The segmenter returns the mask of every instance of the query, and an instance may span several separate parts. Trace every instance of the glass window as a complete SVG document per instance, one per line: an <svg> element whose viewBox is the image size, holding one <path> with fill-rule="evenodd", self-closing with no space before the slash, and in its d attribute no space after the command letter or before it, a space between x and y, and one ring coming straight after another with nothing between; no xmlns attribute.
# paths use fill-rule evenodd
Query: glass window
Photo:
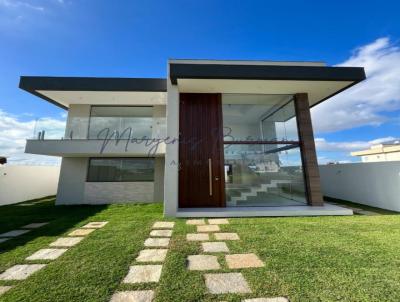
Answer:
<svg viewBox="0 0 400 302"><path fill-rule="evenodd" d="M224 151L226 200L228 206L275 206L306 205L306 197L300 150L298 146L289 144L285 145L269 145L251 144L243 145L234 144L230 145L225 145Z"/></svg>
<svg viewBox="0 0 400 302"><path fill-rule="evenodd" d="M223 107L225 184L226 206L274 206L305 205L307 202L303 170L302 165L293 95L258 95L236 94L226 94L222 96Z"/></svg>
<svg viewBox="0 0 400 302"><path fill-rule="evenodd" d="M154 119L153 118L153 107L120 106L93 106L91 109L91 113L89 127L89 139L102 139L106 137L111 138L111 134L115 133L113 139L117 133L118 137L127 139L132 138L142 138L144 137L151 138Z"/></svg>
<svg viewBox="0 0 400 302"><path fill-rule="evenodd" d="M297 128L293 97L290 95L263 95L229 94L224 94L222 98L223 104L224 140L229 141L233 140L240 141L298 141Z"/></svg>
<svg viewBox="0 0 400 302"><path fill-rule="evenodd" d="M88 175L87 182L141 182L154 181L154 158L92 158L89 163Z"/></svg>

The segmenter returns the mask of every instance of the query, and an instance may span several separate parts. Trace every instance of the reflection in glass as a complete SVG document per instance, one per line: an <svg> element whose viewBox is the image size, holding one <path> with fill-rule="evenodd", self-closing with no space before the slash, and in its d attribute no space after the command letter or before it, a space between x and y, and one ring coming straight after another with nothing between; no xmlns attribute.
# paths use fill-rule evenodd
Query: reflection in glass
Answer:
<svg viewBox="0 0 400 302"><path fill-rule="evenodd" d="M295 145L238 145L225 145L224 153L225 159L225 176L226 200L227 206L275 206L298 205L306 205L306 200L305 187L299 146Z"/></svg>
<svg viewBox="0 0 400 302"><path fill-rule="evenodd" d="M223 104L224 140L229 141L233 140L240 141L297 141L298 139L293 97L290 95L259 95L237 94L224 94L222 98Z"/></svg>
<svg viewBox="0 0 400 302"><path fill-rule="evenodd" d="M102 139L106 137L110 137L112 133L115 133L113 138L115 138L118 133L118 137L126 139L131 138L141 138L143 137L152 138L153 119L152 114L153 107L116 106L115 107L107 106L93 106L91 112L89 130L89 139Z"/></svg>
<svg viewBox="0 0 400 302"><path fill-rule="evenodd" d="M88 178L88 182L141 182L154 181L154 158L92 158L89 163Z"/></svg>

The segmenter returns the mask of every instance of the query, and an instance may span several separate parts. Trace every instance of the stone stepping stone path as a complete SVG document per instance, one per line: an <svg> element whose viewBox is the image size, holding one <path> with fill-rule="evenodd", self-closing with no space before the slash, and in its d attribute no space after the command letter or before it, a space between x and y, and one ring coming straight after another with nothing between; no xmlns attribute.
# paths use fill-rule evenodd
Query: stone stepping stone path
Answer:
<svg viewBox="0 0 400 302"><path fill-rule="evenodd" d="M60 237L55 241L49 244L51 245L48 246L55 247L70 247L74 246L84 239L84 237Z"/></svg>
<svg viewBox="0 0 400 302"><path fill-rule="evenodd" d="M272 298L258 298L246 299L242 301L244 302L290 302L288 298L284 297L276 297Z"/></svg>
<svg viewBox="0 0 400 302"><path fill-rule="evenodd" d="M50 260L55 260L66 252L67 252L68 248L74 246L83 240L85 236L96 230L96 229L104 227L108 222L91 222L79 229L75 230L68 235L71 237L60 237L48 245L52 248L44 248L37 251L31 255L25 258L25 261ZM22 280L26 279L31 275L45 267L47 264L18 264L9 268L0 274L0 280ZM30 231L30 229L39 228L49 223L47 221L42 223L32 223L22 227L23 228L27 228L27 230L14 230L1 235L11 236L10 235L18 236ZM0 295L12 288L9 286L0 286ZM94 228L91 229L87 228L90 226ZM72 237L73 235L82 237Z"/></svg>
<svg viewBox="0 0 400 302"><path fill-rule="evenodd" d="M129 267L128 273L122 281L123 284L140 284L157 283L160 279L163 265L162 264L166 258L169 244L175 222L158 221L154 223L150 232L150 237L145 240L144 245L146 248L140 251L138 256L135 259L136 262L141 263L153 263L151 264L136 264ZM153 301L155 293L153 290L135 290L131 291L116 291L111 298L110 302L149 302ZM154 263L162 263L160 264L153 264Z"/></svg>
<svg viewBox="0 0 400 302"><path fill-rule="evenodd" d="M232 269L251 268L260 267L264 267L264 263L259 259L257 255L251 253L249 254L235 254L227 255L226 254L225 259L229 268Z"/></svg>
<svg viewBox="0 0 400 302"><path fill-rule="evenodd" d="M205 225L206 223L204 219L189 219L191 220L187 220L186 223L188 225Z"/></svg>
<svg viewBox="0 0 400 302"><path fill-rule="evenodd" d="M141 283L158 282L160 278L162 269L162 265L132 265L134 266L130 266L129 271L127 275L123 280L122 283Z"/></svg>
<svg viewBox="0 0 400 302"><path fill-rule="evenodd" d="M25 229L34 229L39 228L43 226L48 224L48 222L44 222L40 223L33 223L26 225L21 228Z"/></svg>
<svg viewBox="0 0 400 302"><path fill-rule="evenodd" d="M240 239L237 233L214 233L216 240L240 240Z"/></svg>
<svg viewBox="0 0 400 302"><path fill-rule="evenodd" d="M27 278L34 273L46 266L46 264L25 264L21 265L15 265L12 267L8 269L1 274L0 275L0 280L23 280Z"/></svg>
<svg viewBox="0 0 400 302"><path fill-rule="evenodd" d="M220 230L220 229L218 225L198 225L197 228L197 232L219 232Z"/></svg>
<svg viewBox="0 0 400 302"><path fill-rule="evenodd" d="M203 252L208 253L229 253L229 249L226 243L224 242L203 242L201 243Z"/></svg>
<svg viewBox="0 0 400 302"><path fill-rule="evenodd" d="M12 286L0 286L0 296L12 288Z"/></svg>
<svg viewBox="0 0 400 302"><path fill-rule="evenodd" d="M194 255L187 256L187 269L190 271L197 271L218 270L222 268L218 261L218 257L214 255L206 255L212 253L225 253L225 260L226 264L229 269L253 269L266 266L264 263L255 253L231 254L228 246L225 241L240 240L239 234L231 232L221 232L220 225L229 225L229 220L225 218L218 218L214 219L208 219L208 225L205 219L190 219L186 221L186 225L195 226L198 233L190 233L186 234L187 241L200 241L202 252L208 254ZM238 272L230 273L210 273L204 274L205 285L209 293L214 294L226 294L230 293L245 294L252 292L250 287L242 273ZM247 302L288 302L289 300L284 297L275 297L273 298L256 298L241 300ZM217 241L213 241L214 237Z"/></svg>
<svg viewBox="0 0 400 302"><path fill-rule="evenodd" d="M53 249L41 249L36 252L30 256L25 259L27 260L55 260L67 251L67 249L57 249L51 248Z"/></svg>
<svg viewBox="0 0 400 302"><path fill-rule="evenodd" d="M217 270L221 268L216 256L208 255L189 255L187 259L188 262L187 267L190 270L195 270L199 271L208 270Z"/></svg>
<svg viewBox="0 0 400 302"><path fill-rule="evenodd" d="M68 236L84 236L88 235L94 231L96 230L94 229L90 229L84 228L86 229L81 228L79 229L77 229L68 234Z"/></svg>
<svg viewBox="0 0 400 302"><path fill-rule="evenodd" d="M241 293L251 293L251 290L245 279L241 273L219 273L217 274L205 274L205 280L206 286L209 292L213 294Z"/></svg>
<svg viewBox="0 0 400 302"><path fill-rule="evenodd" d="M144 245L144 246L149 247L168 247L170 239L168 238L149 238L145 240Z"/></svg>
<svg viewBox="0 0 400 302"><path fill-rule="evenodd" d="M186 235L187 242L188 241L209 241L210 239L209 234L205 233L201 234L194 233L190 233Z"/></svg>
<svg viewBox="0 0 400 302"><path fill-rule="evenodd" d="M8 240L19 236L27 233L31 231L31 229L35 229L43 226L49 223L47 222L42 222L40 223L32 223L21 227L21 229L12 230L8 232L0 234L0 243L4 242Z"/></svg>
<svg viewBox="0 0 400 302"><path fill-rule="evenodd" d="M154 296L154 291L152 290L140 290L136 291L121 291L114 294L111 299L110 302L150 302L153 300Z"/></svg>
<svg viewBox="0 0 400 302"><path fill-rule="evenodd" d="M171 237L172 235L172 230L153 230L150 232L150 236L155 237Z"/></svg>
<svg viewBox="0 0 400 302"><path fill-rule="evenodd" d="M146 250L141 250L138 257L136 259L137 262L164 262L165 259L168 251L168 249L144 249Z"/></svg>
<svg viewBox="0 0 400 302"><path fill-rule="evenodd" d="M30 230L21 230L17 229L19 230L14 230L4 233L0 234L0 237L16 237L24 234L30 232Z"/></svg>

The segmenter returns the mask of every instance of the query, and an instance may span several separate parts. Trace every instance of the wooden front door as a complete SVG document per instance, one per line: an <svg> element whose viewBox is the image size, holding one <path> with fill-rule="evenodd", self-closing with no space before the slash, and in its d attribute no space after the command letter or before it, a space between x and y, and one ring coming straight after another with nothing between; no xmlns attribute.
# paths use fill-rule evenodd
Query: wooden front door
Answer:
<svg viewBox="0 0 400 302"><path fill-rule="evenodd" d="M222 113L221 94L180 93L179 136L179 207L183 208L188 207L225 207L224 169L223 160L223 134Z"/></svg>

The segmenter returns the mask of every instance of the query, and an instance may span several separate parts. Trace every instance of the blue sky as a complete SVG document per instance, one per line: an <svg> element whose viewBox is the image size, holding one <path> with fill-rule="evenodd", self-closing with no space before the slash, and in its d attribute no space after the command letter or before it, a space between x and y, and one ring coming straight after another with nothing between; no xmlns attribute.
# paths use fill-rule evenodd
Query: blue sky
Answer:
<svg viewBox="0 0 400 302"><path fill-rule="evenodd" d="M369 146L373 142L400 136L400 52L399 48L400 26L398 14L400 5L397 1L175 1L166 1L36 0L0 0L0 153L9 156L12 163L48 162L42 157L23 155L24 139L31 134L35 118L45 118L61 129L65 115L62 110L17 88L20 75L81 76L166 77L166 59L171 58L192 58L326 61L330 65L344 65L365 66L370 79L358 88L338 96L313 110L313 119L320 162L358 160L348 155L350 151Z"/></svg>

